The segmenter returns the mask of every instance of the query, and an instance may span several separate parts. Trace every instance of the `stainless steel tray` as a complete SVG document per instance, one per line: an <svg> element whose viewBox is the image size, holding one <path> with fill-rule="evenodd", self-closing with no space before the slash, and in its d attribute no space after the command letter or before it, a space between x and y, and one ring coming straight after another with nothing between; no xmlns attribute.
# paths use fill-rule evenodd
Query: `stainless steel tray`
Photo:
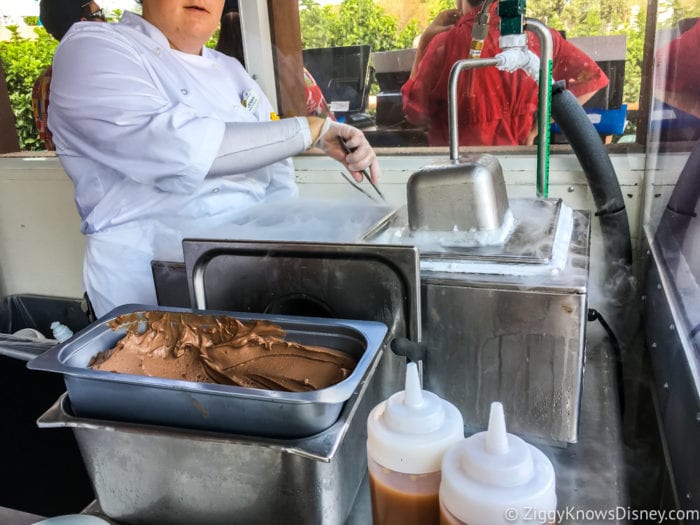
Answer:
<svg viewBox="0 0 700 525"><path fill-rule="evenodd" d="M101 509L107 516L122 523L144 523L176 525L245 523L253 525L274 523L317 524L340 524L345 522L366 472L366 420L370 411L381 399L378 381L371 380L380 364L376 359L365 378L344 406L337 421L323 432L306 438L286 439L230 435L205 431L77 417L65 393L37 422L39 428L71 428L75 435Z"/></svg>
<svg viewBox="0 0 700 525"><path fill-rule="evenodd" d="M293 438L313 435L331 426L337 419L343 406L360 384L374 361L378 359L387 328L383 323L366 321L323 319L205 310L193 311L210 315L228 315L244 320L265 319L280 325L286 331L288 340L304 344L324 346L343 351L355 357L358 363L348 378L328 388L307 392L282 392L115 373L90 369L87 365L92 356L113 346L126 332L125 326L114 331L108 324L120 315L151 310L178 312L193 312L189 309L157 307L141 305L125 305L117 308L70 339L28 363L29 369L63 373L74 413L81 417L95 417L261 436Z"/></svg>

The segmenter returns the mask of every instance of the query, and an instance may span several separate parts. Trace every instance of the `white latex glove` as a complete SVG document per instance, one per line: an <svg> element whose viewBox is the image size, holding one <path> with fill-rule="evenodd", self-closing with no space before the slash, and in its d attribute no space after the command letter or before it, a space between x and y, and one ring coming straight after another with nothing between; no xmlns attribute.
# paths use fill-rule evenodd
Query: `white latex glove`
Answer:
<svg viewBox="0 0 700 525"><path fill-rule="evenodd" d="M518 69L522 69L532 78L537 82L539 81L540 60L536 55L525 46L521 47L514 47L508 48L495 56L500 62L496 67L500 70L512 73Z"/></svg>
<svg viewBox="0 0 700 525"><path fill-rule="evenodd" d="M358 182L362 181L362 170L368 169L373 182L377 184L380 174L380 169L377 161L376 154L364 135L360 130L352 126L339 123L327 118L324 122L317 140L312 146L322 149L327 155L343 164ZM339 139L344 139L351 153L346 153Z"/></svg>

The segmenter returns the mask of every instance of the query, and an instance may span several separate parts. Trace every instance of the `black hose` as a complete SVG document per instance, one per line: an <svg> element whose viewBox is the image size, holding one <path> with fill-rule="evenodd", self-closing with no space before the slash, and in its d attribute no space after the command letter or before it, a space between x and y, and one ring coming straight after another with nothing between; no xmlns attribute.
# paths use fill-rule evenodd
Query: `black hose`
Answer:
<svg viewBox="0 0 700 525"><path fill-rule="evenodd" d="M688 231L689 227L697 215L696 208L700 195L700 139L694 146L680 174L675 187L670 197L666 208L660 220L654 242L661 249L664 259L673 251L666 242L669 237L676 238L678 250L685 252L682 247L687 236L695 234L695 229ZM689 255L684 252L685 257Z"/></svg>
<svg viewBox="0 0 700 525"><path fill-rule="evenodd" d="M632 254L630 230L624 201L613 165L597 132L578 101L572 93L564 88L561 83L555 83L552 88L552 117L566 136L584 171L596 206L596 214L599 219L605 245L606 261L614 268L631 268ZM611 271L616 274L616 270Z"/></svg>
<svg viewBox="0 0 700 525"><path fill-rule="evenodd" d="M696 206L700 197L700 139L695 145L679 177L676 185L670 197L667 207L671 212L692 217L696 216Z"/></svg>

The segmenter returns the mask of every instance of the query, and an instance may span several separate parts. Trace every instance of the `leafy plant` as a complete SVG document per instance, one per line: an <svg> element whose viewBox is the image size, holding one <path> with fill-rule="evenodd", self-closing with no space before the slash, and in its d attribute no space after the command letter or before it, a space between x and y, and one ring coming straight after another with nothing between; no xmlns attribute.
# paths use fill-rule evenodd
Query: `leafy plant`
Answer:
<svg viewBox="0 0 700 525"><path fill-rule="evenodd" d="M641 85L642 67L644 48L644 33L643 29L645 26L646 14L643 10L639 15L638 19L633 19L625 26L624 31L626 35L626 45L625 79L623 95L623 101L634 102L639 100Z"/></svg>
<svg viewBox="0 0 700 525"><path fill-rule="evenodd" d="M639 98L641 82L641 67L643 56L645 12L644 7L637 9L631 6L624 0L530 0L527 5L528 16L539 19L551 27L565 31L567 38L582 36L626 35L626 51L625 78L623 100L629 102L636 102Z"/></svg>
<svg viewBox="0 0 700 525"><path fill-rule="evenodd" d="M369 44L374 52L410 47L413 40L419 33L417 21L411 21L405 27L400 28L396 17L387 13L384 9L372 0L344 0L338 6L326 5L322 6L313 0L300 0L300 22L302 30L302 44L305 48L326 47Z"/></svg>
<svg viewBox="0 0 700 525"><path fill-rule="evenodd" d="M12 108L15 115L17 132L21 150L37 150L42 148L42 144L38 137L34 121L31 103L31 92L36 79L46 67L50 66L57 43L43 28L38 27L34 29L37 35L35 41L23 37L19 34L17 26L7 26L12 35L8 41L0 42L0 57L3 63Z"/></svg>
<svg viewBox="0 0 700 525"><path fill-rule="evenodd" d="M445 10L453 9L457 6L454 0L431 0L428 2L429 8L430 20L434 19L439 13Z"/></svg>

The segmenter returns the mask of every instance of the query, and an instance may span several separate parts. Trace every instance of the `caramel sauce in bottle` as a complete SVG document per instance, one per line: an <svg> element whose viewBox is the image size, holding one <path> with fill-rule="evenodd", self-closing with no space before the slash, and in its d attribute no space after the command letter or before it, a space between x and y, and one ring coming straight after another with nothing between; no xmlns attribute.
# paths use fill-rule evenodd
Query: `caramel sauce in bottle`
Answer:
<svg viewBox="0 0 700 525"><path fill-rule="evenodd" d="M422 389L416 363L407 363L405 390L394 394L373 408L367 419L367 456L373 525L439 525L439 502L442 456L448 448L464 439L464 427L463 418L456 407L433 393Z"/></svg>
<svg viewBox="0 0 700 525"><path fill-rule="evenodd" d="M440 472L425 474L407 474L395 472L382 467L370 459L371 464L369 477L373 525L439 525L439 492Z"/></svg>

